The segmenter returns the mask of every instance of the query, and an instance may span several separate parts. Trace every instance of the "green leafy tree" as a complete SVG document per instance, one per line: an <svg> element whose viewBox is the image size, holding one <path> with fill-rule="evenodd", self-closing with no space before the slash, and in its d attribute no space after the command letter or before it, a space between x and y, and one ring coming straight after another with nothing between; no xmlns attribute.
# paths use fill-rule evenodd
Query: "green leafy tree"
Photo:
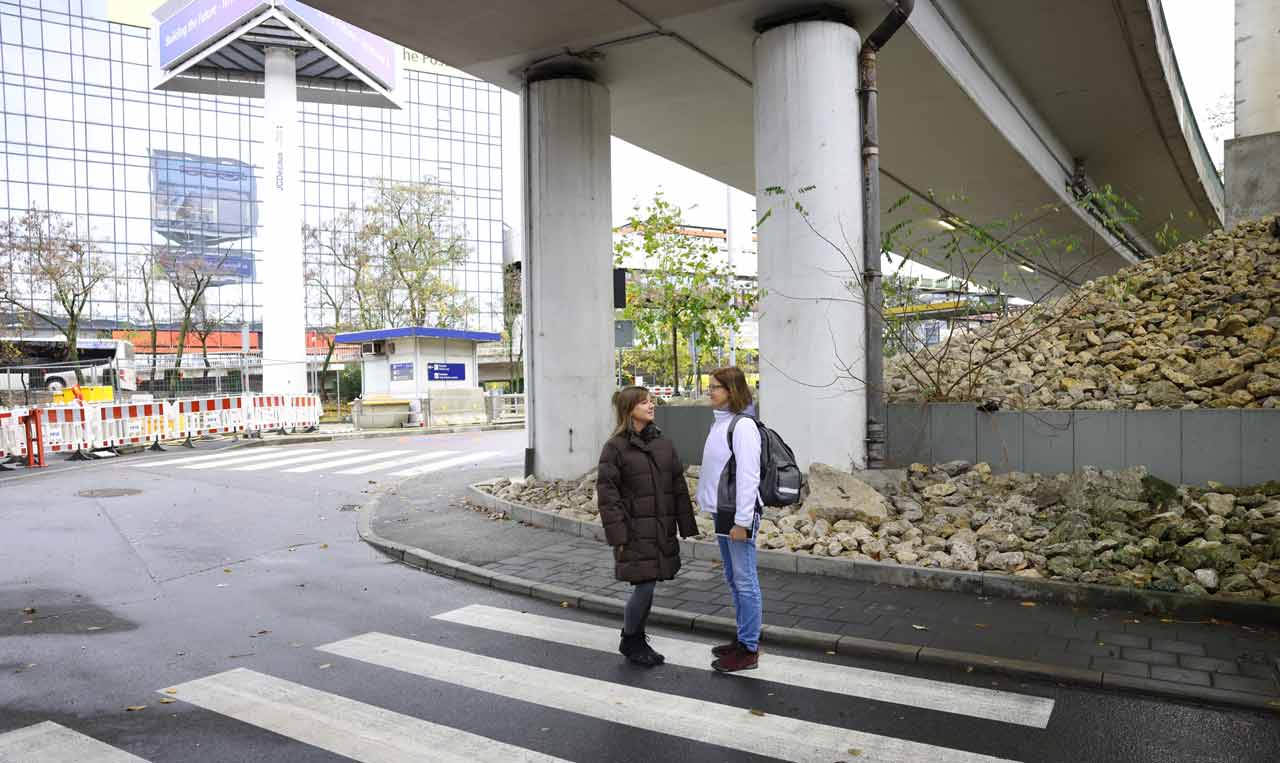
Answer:
<svg viewBox="0 0 1280 763"><path fill-rule="evenodd" d="M622 265L632 259L641 260L643 269L630 270L624 317L635 322L637 342L646 347L664 348L671 361L670 374L679 395L681 342L696 333L701 348L720 347L750 313L758 297L758 290L752 285L739 284L713 244L706 243L688 233L681 209L667 201L659 191L646 209L636 209L619 231L623 235L615 246L616 263Z"/></svg>

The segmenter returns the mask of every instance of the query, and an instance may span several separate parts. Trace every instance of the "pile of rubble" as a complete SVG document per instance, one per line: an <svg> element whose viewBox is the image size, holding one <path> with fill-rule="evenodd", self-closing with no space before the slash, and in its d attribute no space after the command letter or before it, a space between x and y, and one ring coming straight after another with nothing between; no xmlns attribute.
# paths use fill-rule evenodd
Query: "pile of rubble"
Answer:
<svg viewBox="0 0 1280 763"><path fill-rule="evenodd" d="M1020 576L1239 598L1280 603L1280 481L1249 489L1210 491L1165 483L1139 468L1113 472L1088 468L1074 475L993 474L987 465L956 462L931 467L916 464L904 472L862 473L876 485L820 464L812 465L806 499L797 507L766 509L758 540L762 548L803 554L966 571L996 571ZM504 499L588 521L598 521L593 474L576 483L501 479L484 488ZM700 515L699 528L711 539L710 521ZM689 467L691 493L696 490L697 467Z"/></svg>
<svg viewBox="0 0 1280 763"><path fill-rule="evenodd" d="M1280 225L1270 216L1184 244L1166 254L1087 283L1059 300L1034 306L973 333L956 333L948 342L911 353L900 353L885 363L886 394L891 401L956 400L991 401L1006 409L1280 408Z"/></svg>

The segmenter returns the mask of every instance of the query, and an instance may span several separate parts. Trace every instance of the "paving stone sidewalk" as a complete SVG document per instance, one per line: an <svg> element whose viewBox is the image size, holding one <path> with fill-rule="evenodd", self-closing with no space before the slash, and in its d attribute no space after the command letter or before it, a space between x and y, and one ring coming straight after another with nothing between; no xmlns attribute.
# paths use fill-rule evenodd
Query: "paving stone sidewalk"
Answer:
<svg viewBox="0 0 1280 763"><path fill-rule="evenodd" d="M795 573L760 570L766 624L779 626L1091 670L1126 679L1115 684L1169 694L1212 695L1214 690L1280 698L1280 625L1241 625L1219 622L1185 622L1128 612L1086 609L1041 603L1030 607L1019 601L960 593L917 590ZM614 598L628 597L630 584L615 581L609 549L591 539L567 538L562 542L481 566L500 573ZM678 578L658 585L654 605L688 612L732 618L734 614L719 562L685 559Z"/></svg>

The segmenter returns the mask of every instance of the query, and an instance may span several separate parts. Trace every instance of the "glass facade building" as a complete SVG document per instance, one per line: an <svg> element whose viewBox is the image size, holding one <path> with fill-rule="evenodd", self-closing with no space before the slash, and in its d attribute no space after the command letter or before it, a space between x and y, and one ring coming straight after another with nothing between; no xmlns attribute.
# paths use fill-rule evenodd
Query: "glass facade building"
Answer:
<svg viewBox="0 0 1280 763"><path fill-rule="evenodd" d="M230 328L259 328L264 294L254 278L254 262L275 254L262 251L258 234L258 187L264 180L261 100L152 91L151 28L111 20L107 0L0 0L0 216L7 220L35 207L63 215L94 241L110 263L113 276L96 291L87 315L95 329L142 327L144 310L143 262L153 247L180 244L218 262L217 285L207 293L207 310ZM449 274L473 304L466 328L499 332L502 315L501 91L492 85L437 68L406 64L396 91L401 110L299 103L304 199L302 224L317 226L367 201L378 179L409 182L434 180L453 191L452 226L463 234L470 256ZM169 325L181 316L174 297L162 286L157 297L160 324ZM339 276L322 252L307 251L307 268L324 278ZM308 289L308 325L323 329L332 321ZM30 273L10 272L13 280L30 279ZM406 63L423 57L401 50ZM0 262L0 266L13 271L15 262Z"/></svg>

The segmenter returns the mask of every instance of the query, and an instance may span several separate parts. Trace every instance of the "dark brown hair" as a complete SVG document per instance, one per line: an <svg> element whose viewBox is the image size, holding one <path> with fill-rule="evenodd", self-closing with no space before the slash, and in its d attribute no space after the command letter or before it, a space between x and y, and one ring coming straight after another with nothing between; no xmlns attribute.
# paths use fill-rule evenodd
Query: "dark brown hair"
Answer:
<svg viewBox="0 0 1280 763"><path fill-rule="evenodd" d="M728 406L730 411L734 413L741 413L752 403L753 399L751 390L741 369L735 366L717 369L711 372L711 376L725 388L728 394Z"/></svg>
<svg viewBox="0 0 1280 763"><path fill-rule="evenodd" d="M638 405L646 401L650 395L648 388L639 386L629 386L615 392L612 398L616 420L616 427L611 436L616 436L626 431L631 425L631 412Z"/></svg>

